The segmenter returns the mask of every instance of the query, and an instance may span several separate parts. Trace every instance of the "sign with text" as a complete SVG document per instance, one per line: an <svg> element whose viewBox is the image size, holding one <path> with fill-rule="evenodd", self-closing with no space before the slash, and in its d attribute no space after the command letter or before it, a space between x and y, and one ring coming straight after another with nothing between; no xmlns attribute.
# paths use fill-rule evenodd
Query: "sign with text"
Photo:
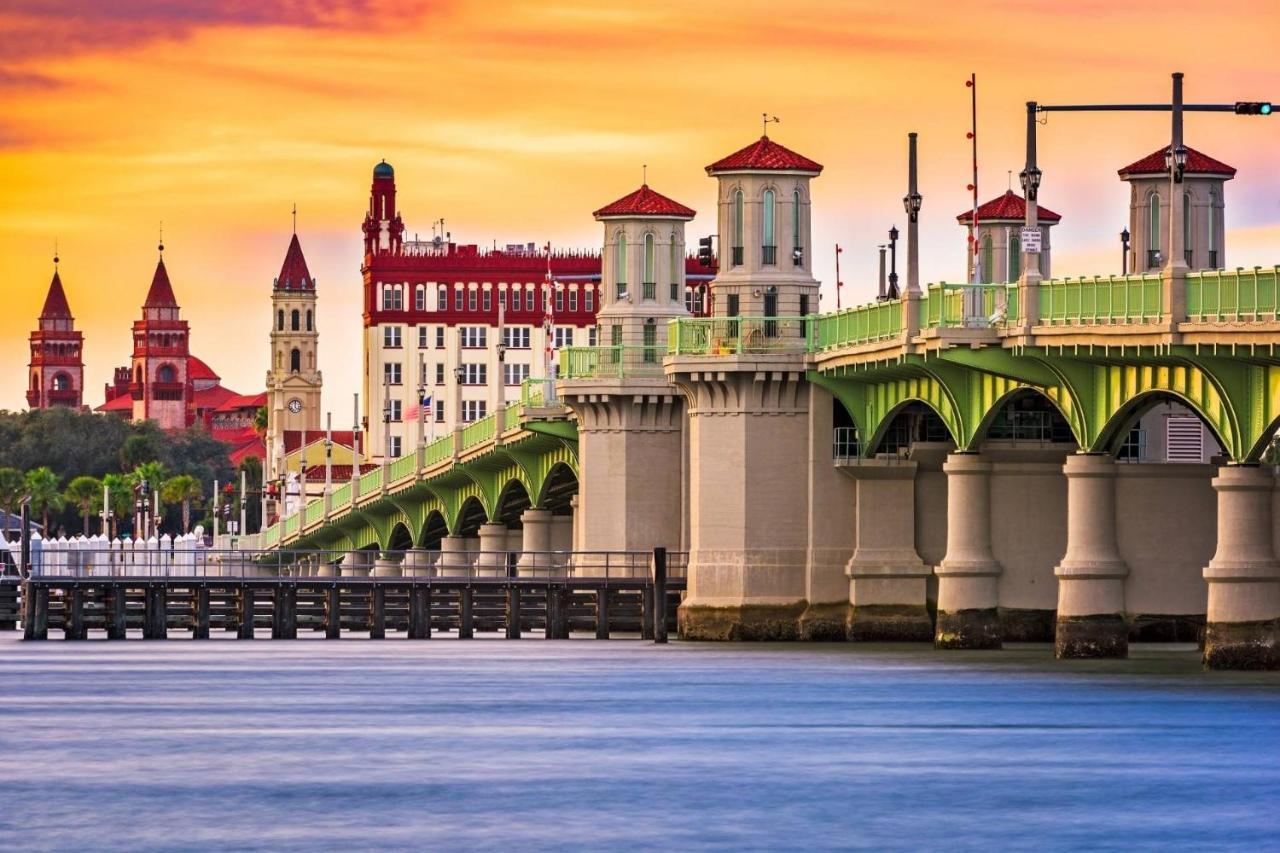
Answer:
<svg viewBox="0 0 1280 853"><path fill-rule="evenodd" d="M1025 227L1021 229L1020 238L1022 250L1025 252L1031 252L1038 253L1042 251L1042 234L1039 228L1035 227Z"/></svg>

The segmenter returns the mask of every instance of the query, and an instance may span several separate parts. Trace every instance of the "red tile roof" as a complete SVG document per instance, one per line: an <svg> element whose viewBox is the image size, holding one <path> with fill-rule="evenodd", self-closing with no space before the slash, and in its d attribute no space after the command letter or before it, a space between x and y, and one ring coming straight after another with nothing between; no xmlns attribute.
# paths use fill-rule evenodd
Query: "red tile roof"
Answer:
<svg viewBox="0 0 1280 853"><path fill-rule="evenodd" d="M303 443L304 430L285 430L283 436L286 453L290 453L300 448ZM342 431L334 430L331 435L335 444L353 448L354 442L354 435L352 431ZM326 434L325 430L305 430L305 438L307 446L324 441Z"/></svg>
<svg viewBox="0 0 1280 853"><path fill-rule="evenodd" d="M193 381L198 380L220 380L219 375L214 372L207 364L200 359L194 356L188 356L188 379Z"/></svg>
<svg viewBox="0 0 1280 853"><path fill-rule="evenodd" d="M620 217L654 217L691 219L697 214L694 210L652 190L645 184L635 191L595 211L592 215L597 218Z"/></svg>
<svg viewBox="0 0 1280 853"><path fill-rule="evenodd" d="M178 307L174 293L162 258L158 264L143 307Z"/></svg>
<svg viewBox="0 0 1280 853"><path fill-rule="evenodd" d="M40 319L71 318L71 314L59 273L55 270L43 308L40 315Z"/></svg>
<svg viewBox="0 0 1280 853"><path fill-rule="evenodd" d="M256 434L234 445L228 456L232 465L237 466L245 459L252 456L262 460L266 455L266 448L262 438Z"/></svg>
<svg viewBox="0 0 1280 853"><path fill-rule="evenodd" d="M238 396L235 392L220 385L215 385L208 388L195 390L193 404L198 410L216 410L229 399Z"/></svg>
<svg viewBox="0 0 1280 853"><path fill-rule="evenodd" d="M95 411L100 412L105 412L132 411L133 401L130 394L126 393L118 396L96 408Z"/></svg>
<svg viewBox="0 0 1280 853"><path fill-rule="evenodd" d="M1218 174L1233 177L1236 173L1237 169L1187 146L1188 160L1185 174ZM1118 174L1123 178L1133 175L1168 174L1165 164L1165 156L1171 147L1167 145L1119 170Z"/></svg>
<svg viewBox="0 0 1280 853"><path fill-rule="evenodd" d="M279 275L275 283L275 289L292 290L314 290L314 282L310 274L296 232L292 237Z"/></svg>
<svg viewBox="0 0 1280 853"><path fill-rule="evenodd" d="M255 395L235 395L228 399L215 410L218 412L232 412L241 409L250 408L257 409L267 404L267 392L263 392Z"/></svg>
<svg viewBox="0 0 1280 853"><path fill-rule="evenodd" d="M1008 189L1006 193L979 206L978 215L979 222L998 221L1025 221L1026 205L1023 197ZM1037 220L1044 222L1057 222L1061 219L1060 215L1043 206L1037 206ZM964 225L972 221L973 213L971 209L957 215L957 221Z"/></svg>
<svg viewBox="0 0 1280 853"><path fill-rule="evenodd" d="M731 171L758 170L797 171L818 174L824 169L820 164L771 140L766 135L750 145L706 167L708 174Z"/></svg>

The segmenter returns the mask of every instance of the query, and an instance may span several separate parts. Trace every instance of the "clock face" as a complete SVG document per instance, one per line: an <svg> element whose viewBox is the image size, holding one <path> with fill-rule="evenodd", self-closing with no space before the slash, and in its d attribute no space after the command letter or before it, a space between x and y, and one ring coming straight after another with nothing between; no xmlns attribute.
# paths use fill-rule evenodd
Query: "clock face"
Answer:
<svg viewBox="0 0 1280 853"><path fill-rule="evenodd" d="M290 412L297 414L302 410L302 403L299 399L295 398L289 401L287 405Z"/></svg>

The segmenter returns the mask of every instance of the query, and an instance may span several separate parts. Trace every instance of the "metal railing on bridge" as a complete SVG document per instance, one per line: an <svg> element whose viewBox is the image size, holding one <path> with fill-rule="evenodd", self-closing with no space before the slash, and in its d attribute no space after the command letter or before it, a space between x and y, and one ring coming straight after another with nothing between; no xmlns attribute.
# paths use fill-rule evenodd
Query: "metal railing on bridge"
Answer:
<svg viewBox="0 0 1280 853"><path fill-rule="evenodd" d="M663 351L660 347L639 345L612 345L591 347L568 347L560 349L560 376L565 379L621 378L655 376L663 376Z"/></svg>
<svg viewBox="0 0 1280 853"><path fill-rule="evenodd" d="M1039 285L1039 310L1038 325L1130 324L1159 322L1162 317L1163 303L1163 279L1159 273L1141 275L1069 278L1044 280Z"/></svg>
<svg viewBox="0 0 1280 853"><path fill-rule="evenodd" d="M873 342L898 337L903 331L903 309L901 300L896 299L848 308L829 314L816 315L812 319L811 351L820 351L840 346Z"/></svg>
<svg viewBox="0 0 1280 853"><path fill-rule="evenodd" d="M1277 291L1280 266L1269 268L1255 267L1249 270L1238 268L1234 270L1208 270L1188 273L1186 301L1188 319L1194 322L1212 321L1247 322L1276 321L1279 308Z"/></svg>
<svg viewBox="0 0 1280 853"><path fill-rule="evenodd" d="M743 317L679 318L669 322L668 355L726 355L788 353L804 353L810 350L810 337L815 315L783 317Z"/></svg>

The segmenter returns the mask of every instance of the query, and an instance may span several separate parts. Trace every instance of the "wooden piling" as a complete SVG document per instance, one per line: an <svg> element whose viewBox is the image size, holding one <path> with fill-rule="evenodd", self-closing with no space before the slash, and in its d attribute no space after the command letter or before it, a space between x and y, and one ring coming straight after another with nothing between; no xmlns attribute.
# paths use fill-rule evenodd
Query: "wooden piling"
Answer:
<svg viewBox="0 0 1280 853"><path fill-rule="evenodd" d="M408 639L429 639L431 635L431 589L428 584L415 585L410 589L409 608Z"/></svg>
<svg viewBox="0 0 1280 853"><path fill-rule="evenodd" d="M380 584L375 584L370 591L369 604L369 620L370 626L369 633L370 639L385 639L386 614L385 599L385 587Z"/></svg>
<svg viewBox="0 0 1280 853"><path fill-rule="evenodd" d="M167 588L163 582L148 582L145 589L143 639L167 639Z"/></svg>
<svg viewBox="0 0 1280 853"><path fill-rule="evenodd" d="M596 639L608 639L610 631L609 621L608 588L602 587L596 591Z"/></svg>
<svg viewBox="0 0 1280 853"><path fill-rule="evenodd" d="M240 588L237 639L254 639L254 588L244 583Z"/></svg>
<svg viewBox="0 0 1280 853"><path fill-rule="evenodd" d="M507 589L506 606L506 639L521 639L521 589L512 583Z"/></svg>
<svg viewBox="0 0 1280 853"><path fill-rule="evenodd" d="M665 548L659 547L654 549L653 556L653 585L649 593L652 598L653 607L652 638L655 643L662 644L667 643L667 553Z"/></svg>
<svg viewBox="0 0 1280 853"><path fill-rule="evenodd" d="M473 589L468 586L459 590L459 626L458 635L459 639L473 639Z"/></svg>
<svg viewBox="0 0 1280 853"><path fill-rule="evenodd" d="M208 586L204 583L197 585L194 592L193 617L193 640L208 639L210 635L210 595Z"/></svg>
<svg viewBox="0 0 1280 853"><path fill-rule="evenodd" d="M559 607L558 588L548 583L545 593L544 639L558 639L558 617Z"/></svg>
<svg viewBox="0 0 1280 853"><path fill-rule="evenodd" d="M327 590L324 619L325 635L327 639L340 639L341 633L341 589L336 583Z"/></svg>
<svg viewBox="0 0 1280 853"><path fill-rule="evenodd" d="M652 640L654 636L654 597L652 587L645 587L641 592L641 613L640 626L641 640Z"/></svg>
<svg viewBox="0 0 1280 853"><path fill-rule="evenodd" d="M64 640L83 640L87 638L87 632L84 619L84 589L78 584L66 590L64 601Z"/></svg>
<svg viewBox="0 0 1280 853"><path fill-rule="evenodd" d="M27 582L24 594L24 605L26 612L24 627L24 640L48 640L48 622L49 600L48 587Z"/></svg>
<svg viewBox="0 0 1280 853"><path fill-rule="evenodd" d="M124 583L116 583L109 586L107 605L107 640L124 640L127 636L127 592Z"/></svg>
<svg viewBox="0 0 1280 853"><path fill-rule="evenodd" d="M273 601L272 624L272 639L297 639L296 602L296 586L291 583L282 583L275 587Z"/></svg>

